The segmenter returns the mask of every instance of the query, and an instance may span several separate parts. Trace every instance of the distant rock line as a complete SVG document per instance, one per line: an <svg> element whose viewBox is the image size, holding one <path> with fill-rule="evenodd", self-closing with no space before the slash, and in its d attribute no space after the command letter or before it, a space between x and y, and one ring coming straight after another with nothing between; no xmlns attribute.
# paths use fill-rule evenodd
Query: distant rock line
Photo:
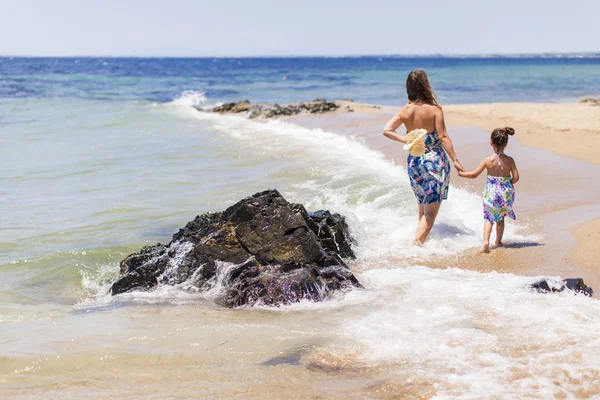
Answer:
<svg viewBox="0 0 600 400"><path fill-rule="evenodd" d="M593 105L598 106L600 106L600 98L586 98L581 101L581 103Z"/></svg>
<svg viewBox="0 0 600 400"><path fill-rule="evenodd" d="M328 101L325 99L319 98L309 102L299 102L279 105L275 103L253 104L247 100L237 102L227 103L210 108L195 107L200 111L224 114L243 114L252 119L257 118L270 118L285 117L303 114L321 114L335 111L341 108L348 112L353 112L354 110L352 106L353 100ZM374 108L380 108L377 106L371 106Z"/></svg>

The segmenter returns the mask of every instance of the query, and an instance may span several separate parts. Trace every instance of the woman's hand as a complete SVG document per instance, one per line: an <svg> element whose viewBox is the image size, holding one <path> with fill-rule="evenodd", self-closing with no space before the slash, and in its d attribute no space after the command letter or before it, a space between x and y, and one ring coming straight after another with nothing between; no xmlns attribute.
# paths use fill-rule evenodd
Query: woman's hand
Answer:
<svg viewBox="0 0 600 400"><path fill-rule="evenodd" d="M460 177L461 176L460 173L462 173L466 170L464 168L458 159L457 159L455 160L454 161L454 166L459 174Z"/></svg>

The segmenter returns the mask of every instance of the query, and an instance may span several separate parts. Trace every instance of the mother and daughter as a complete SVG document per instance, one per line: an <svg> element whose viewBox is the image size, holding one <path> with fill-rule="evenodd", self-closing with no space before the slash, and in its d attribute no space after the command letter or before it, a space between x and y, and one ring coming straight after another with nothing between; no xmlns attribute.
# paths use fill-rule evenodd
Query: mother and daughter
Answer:
<svg viewBox="0 0 600 400"><path fill-rule="evenodd" d="M515 196L514 185L520 178L514 159L504 153L509 137L515 133L513 129L508 127L495 129L491 135L490 144L493 150L493 154L483 159L477 168L471 172L466 172L457 157L445 125L443 112L424 70L415 70L409 73L406 83L408 102L385 126L383 133L388 138L405 144L409 143L409 137L396 133L397 128L404 124L408 132L418 129L425 129L427 133L424 138L425 152L421 155L408 155L408 173L411 185L418 202L419 219L415 239L416 245L422 245L431 231L443 200L447 200L451 168L449 156L460 177L475 179L486 169L488 177L483 196L483 216L484 220L483 239L483 252L489 252L489 242L493 226L496 223L496 246L501 246L504 229L504 217L516 219L512 208Z"/></svg>

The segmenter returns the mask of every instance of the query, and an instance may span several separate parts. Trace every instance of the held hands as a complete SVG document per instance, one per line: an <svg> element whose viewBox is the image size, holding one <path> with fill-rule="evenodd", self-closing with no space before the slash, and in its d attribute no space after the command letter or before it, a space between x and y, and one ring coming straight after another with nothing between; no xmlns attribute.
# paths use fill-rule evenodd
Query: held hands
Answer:
<svg viewBox="0 0 600 400"><path fill-rule="evenodd" d="M454 160L454 166L456 169L459 175L460 176L464 176L460 174L465 172L464 166L463 168L462 164L459 161L458 159Z"/></svg>

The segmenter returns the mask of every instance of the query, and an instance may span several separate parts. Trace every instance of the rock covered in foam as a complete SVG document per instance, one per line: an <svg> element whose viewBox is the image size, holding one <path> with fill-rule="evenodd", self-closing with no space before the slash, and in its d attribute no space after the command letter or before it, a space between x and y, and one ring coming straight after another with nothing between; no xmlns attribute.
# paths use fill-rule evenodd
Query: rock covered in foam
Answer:
<svg viewBox="0 0 600 400"><path fill-rule="evenodd" d="M270 305L288 304L305 299L320 301L326 299L336 290L362 287L341 257L353 259L352 242L348 227L343 216L325 211L308 213L302 205L289 203L275 190L267 190L242 200L222 212L199 215L176 234L167 246L160 244L145 247L124 259L120 266L121 278L110 287L113 295L134 290L150 290L160 284L173 285L186 284L195 290L208 291L218 286L222 288L218 303L230 307L260 303Z"/></svg>
<svg viewBox="0 0 600 400"><path fill-rule="evenodd" d="M567 289L577 294L581 294L592 297L593 293L593 289L585 284L582 278L568 278L561 281L559 281L548 279L544 279L536 282L531 285L532 288L541 293L561 292Z"/></svg>

